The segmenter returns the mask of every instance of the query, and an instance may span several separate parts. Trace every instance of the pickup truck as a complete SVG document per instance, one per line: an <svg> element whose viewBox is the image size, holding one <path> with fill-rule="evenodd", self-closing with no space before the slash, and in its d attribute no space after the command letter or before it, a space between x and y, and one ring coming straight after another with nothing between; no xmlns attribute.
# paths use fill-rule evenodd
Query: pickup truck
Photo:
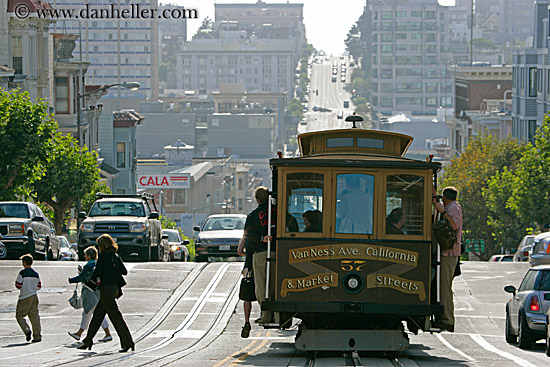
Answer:
<svg viewBox="0 0 550 367"><path fill-rule="evenodd" d="M0 203L0 259L4 259L29 253L34 257L39 256L44 259L53 260L59 258L60 246L59 240L56 235L53 223L47 218L39 207L33 203L18 201L6 201Z"/></svg>
<svg viewBox="0 0 550 367"><path fill-rule="evenodd" d="M98 237L103 234L109 234L118 245L118 253L124 256L137 255L143 261L158 260L163 261L165 252L161 236L161 225L153 196L149 194L135 195L110 195L98 194L97 199L92 206L88 215L84 212L79 213L79 218L83 220L79 228L78 241L78 248L79 258L83 258L85 248L95 245Z"/></svg>

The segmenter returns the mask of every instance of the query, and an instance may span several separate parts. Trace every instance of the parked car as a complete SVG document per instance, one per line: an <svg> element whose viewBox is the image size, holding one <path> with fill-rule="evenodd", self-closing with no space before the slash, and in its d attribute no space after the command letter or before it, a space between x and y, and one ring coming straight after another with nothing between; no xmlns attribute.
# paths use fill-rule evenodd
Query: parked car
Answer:
<svg viewBox="0 0 550 367"><path fill-rule="evenodd" d="M188 240L182 240L178 230L172 229L162 229L162 239L168 241L169 255L169 260L172 261L176 260L185 261L190 261L190 256L189 251L186 244L190 244Z"/></svg>
<svg viewBox="0 0 550 367"><path fill-rule="evenodd" d="M525 235L519 244L516 252L514 255L514 261L527 261L529 260L529 256L532 250L534 243L535 235Z"/></svg>
<svg viewBox="0 0 550 367"><path fill-rule="evenodd" d="M491 262L512 262L513 260L514 255L494 255L488 260Z"/></svg>
<svg viewBox="0 0 550 367"><path fill-rule="evenodd" d="M237 247L243 235L244 226L246 219L246 215L240 214L221 214L209 216L202 227L194 226L194 230L199 232L195 245L196 261L198 262L207 261L209 257L224 257L222 258L237 256Z"/></svg>
<svg viewBox="0 0 550 367"><path fill-rule="evenodd" d="M58 238L60 242L60 250L58 258L58 260L78 261L78 256L77 252L78 250L77 245L76 243L70 244L68 240L65 236L58 236Z"/></svg>
<svg viewBox="0 0 550 367"><path fill-rule="evenodd" d="M39 207L33 203L18 201L6 201L0 203L0 259L3 259L14 256L19 256L26 253L30 253L34 257L48 258L50 260L54 260L58 258L60 245L56 235L53 223L47 218Z"/></svg>
<svg viewBox="0 0 550 367"><path fill-rule="evenodd" d="M546 264L550 264L550 255L548 245L549 242L546 240L550 239L550 232L545 232L535 236L533 243L533 247L529 255L529 261L532 266Z"/></svg>
<svg viewBox="0 0 550 367"><path fill-rule="evenodd" d="M550 308L550 274L550 266L546 265L531 267L524 277L518 289L511 285L506 286L504 290L513 295L511 299L506 302L506 310L505 338L508 343L513 343L517 342L519 347L523 349L529 348L532 343L547 336L546 327L548 315L547 314Z"/></svg>

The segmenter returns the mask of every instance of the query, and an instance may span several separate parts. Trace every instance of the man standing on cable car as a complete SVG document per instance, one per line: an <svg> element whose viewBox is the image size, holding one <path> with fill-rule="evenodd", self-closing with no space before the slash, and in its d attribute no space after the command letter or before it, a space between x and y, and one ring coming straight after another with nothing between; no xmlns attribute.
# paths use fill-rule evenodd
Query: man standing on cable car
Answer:
<svg viewBox="0 0 550 367"><path fill-rule="evenodd" d="M441 292L441 303L444 307L444 312L441 319L435 322L433 326L450 332L454 332L455 319L454 318L454 307L452 287L452 283L456 266L461 252L462 218L462 213L461 206L456 202L457 194L457 189L454 187L446 187L443 191L442 203L433 198L432 203L435 209L441 213L441 218L447 219L451 227L455 230L457 241L452 248L441 252L440 288ZM433 192L435 196L435 188Z"/></svg>
<svg viewBox="0 0 550 367"><path fill-rule="evenodd" d="M250 246L253 250L253 268L256 297L261 306L262 302L266 300L266 283L267 261L267 242L273 240L273 236L267 236L268 230L268 206L269 192L266 187L260 186L255 191L255 198L259 206L251 212L247 217L244 230L244 235L248 241ZM273 317L273 313L269 311L262 311L260 318L255 321L258 323L270 323ZM271 225L274 226L276 218L276 210L272 206ZM271 244L271 252L270 258L274 256L275 245L273 241ZM272 233L274 232L273 226Z"/></svg>

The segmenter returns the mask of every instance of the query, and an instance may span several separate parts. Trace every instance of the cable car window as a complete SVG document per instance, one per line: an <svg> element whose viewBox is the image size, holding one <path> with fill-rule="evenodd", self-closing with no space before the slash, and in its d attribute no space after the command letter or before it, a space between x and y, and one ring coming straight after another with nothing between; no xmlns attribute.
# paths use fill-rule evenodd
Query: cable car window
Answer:
<svg viewBox="0 0 550 367"><path fill-rule="evenodd" d="M346 234L358 233L363 234L373 234L373 205L374 183L374 176L365 174L338 174L336 182L336 228L335 233Z"/></svg>
<svg viewBox="0 0 550 367"><path fill-rule="evenodd" d="M286 232L322 232L323 201L324 181L324 175L316 173L288 173L287 178L286 186L287 199Z"/></svg>
<svg viewBox="0 0 550 367"><path fill-rule="evenodd" d="M365 138L357 138L357 147L371 148L378 149L384 149L384 141L383 139Z"/></svg>
<svg viewBox="0 0 550 367"><path fill-rule="evenodd" d="M387 178L386 201L386 234L423 235L424 204L424 178L416 175L389 175Z"/></svg>
<svg viewBox="0 0 550 367"><path fill-rule="evenodd" d="M353 147L354 145L354 139L353 137L350 137L346 138L327 138L327 148L348 147Z"/></svg>

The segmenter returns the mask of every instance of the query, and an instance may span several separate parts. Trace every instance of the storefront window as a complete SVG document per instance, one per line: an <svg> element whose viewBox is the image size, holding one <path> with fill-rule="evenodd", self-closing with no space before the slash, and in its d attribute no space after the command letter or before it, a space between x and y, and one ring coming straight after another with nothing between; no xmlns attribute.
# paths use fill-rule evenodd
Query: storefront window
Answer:
<svg viewBox="0 0 550 367"><path fill-rule="evenodd" d="M386 202L386 234L423 235L424 204L424 177L413 175L391 175L387 177Z"/></svg>

